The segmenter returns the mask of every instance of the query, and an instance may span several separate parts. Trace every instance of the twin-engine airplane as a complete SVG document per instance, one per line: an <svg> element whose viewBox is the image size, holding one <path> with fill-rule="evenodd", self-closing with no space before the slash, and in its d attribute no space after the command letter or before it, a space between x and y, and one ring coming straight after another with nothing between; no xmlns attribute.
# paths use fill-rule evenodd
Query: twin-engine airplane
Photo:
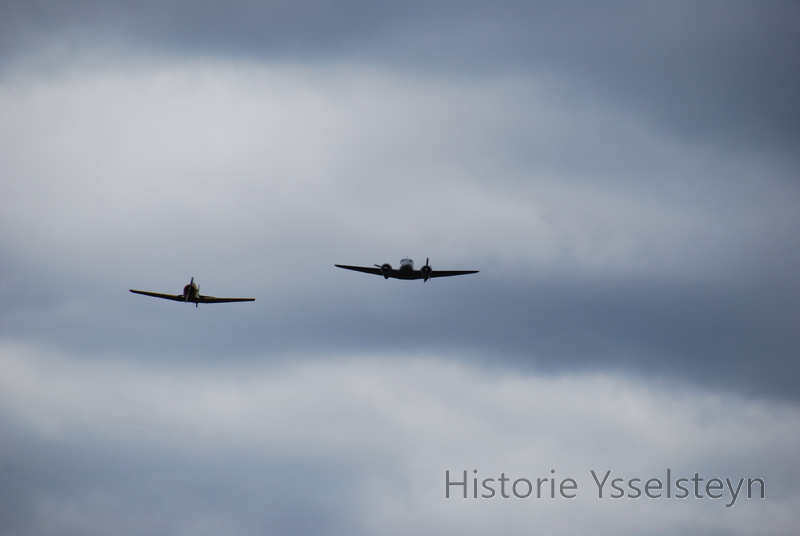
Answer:
<svg viewBox="0 0 800 536"><path fill-rule="evenodd" d="M193 303L197 306L201 303L213 303L236 302L254 301L254 298L218 298L199 294L199 286L195 284L192 277L190 283L184 287L183 294L177 295L166 294L144 291L128 289L133 293L176 301L189 302Z"/></svg>
<svg viewBox="0 0 800 536"><path fill-rule="evenodd" d="M424 282L431 278L453 276L478 273L478 271L469 270L465 271L440 271L432 270L429 264L429 259L426 259L426 264L418 270L414 270L414 264L412 259L405 258L400 261L400 265L399 269L393 269L391 265L387 263L380 265L375 264L374 267L362 267L336 264L335 266L340 268L372 274L377 275L382 275L385 279L392 278L407 280L412 280L423 279Z"/></svg>

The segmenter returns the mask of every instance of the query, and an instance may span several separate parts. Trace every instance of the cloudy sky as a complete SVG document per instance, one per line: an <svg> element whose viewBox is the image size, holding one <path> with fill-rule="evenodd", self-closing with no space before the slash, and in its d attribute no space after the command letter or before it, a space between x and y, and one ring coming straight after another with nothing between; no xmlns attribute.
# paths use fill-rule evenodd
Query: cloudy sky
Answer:
<svg viewBox="0 0 800 536"><path fill-rule="evenodd" d="M5 535L362 535L530 533L530 529L573 534L794 534L800 521L800 271L800 5L788 2L476 2L36 1L0 3L0 532ZM421 282L398 281L336 269L334 263L369 266L408 257L439 269L480 269L476 275ZM256 297L255 303L192 306L129 294L128 288L179 293L192 276L206 295ZM674 481L703 478L684 499ZM633 498L651 477L666 489ZM542 497L515 497L542 478ZM565 481L577 488L564 498L557 489ZM481 499L485 478L496 496ZM457 485L466 470L469 498ZM501 497L500 474L510 479Z"/></svg>

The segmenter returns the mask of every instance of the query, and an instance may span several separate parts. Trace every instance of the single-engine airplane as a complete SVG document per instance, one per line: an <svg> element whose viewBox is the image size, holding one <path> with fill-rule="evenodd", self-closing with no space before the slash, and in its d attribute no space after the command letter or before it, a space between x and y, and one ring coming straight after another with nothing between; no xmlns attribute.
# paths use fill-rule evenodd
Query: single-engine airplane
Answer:
<svg viewBox="0 0 800 536"><path fill-rule="evenodd" d="M193 303L197 306L201 303L213 303L236 302L254 301L256 298L218 298L199 294L199 285L194 283L194 278L192 277L189 284L183 287L183 294L177 295L166 294L129 289L133 293L176 301L189 302Z"/></svg>
<svg viewBox="0 0 800 536"><path fill-rule="evenodd" d="M429 264L429 257L426 261L426 264L418 270L414 270L414 264L412 259L406 257L400 261L400 267L394 270L388 262L382 265L375 264L374 267L362 267L336 264L335 266L341 268L361 272L377 275L382 275L385 279L392 278L407 280L412 280L423 279L424 282L431 278L452 276L479 273L475 270L457 271L442 271L432 270Z"/></svg>

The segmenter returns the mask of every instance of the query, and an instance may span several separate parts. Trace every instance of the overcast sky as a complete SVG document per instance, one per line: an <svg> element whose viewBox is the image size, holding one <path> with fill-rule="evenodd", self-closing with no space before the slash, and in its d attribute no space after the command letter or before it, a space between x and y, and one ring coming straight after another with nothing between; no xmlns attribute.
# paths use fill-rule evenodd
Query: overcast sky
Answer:
<svg viewBox="0 0 800 536"><path fill-rule="evenodd" d="M11 535L208 534L470 534L547 532L613 534L793 534L800 521L800 388L800 6L794 3L696 2L198 2L165 0L149 2L5 2L0 5L0 532ZM763 479L767 498L751 497L689 498L600 498L592 475L665 480L671 478ZM454 478L573 478L577 497L462 499L456 486L446 499L446 471ZM481 270L479 274L428 281L400 281L336 269L333 264L398 264L406 256L437 269ZM130 294L130 288L178 294L192 276L206 295L257 298L253 303L192 306Z"/></svg>

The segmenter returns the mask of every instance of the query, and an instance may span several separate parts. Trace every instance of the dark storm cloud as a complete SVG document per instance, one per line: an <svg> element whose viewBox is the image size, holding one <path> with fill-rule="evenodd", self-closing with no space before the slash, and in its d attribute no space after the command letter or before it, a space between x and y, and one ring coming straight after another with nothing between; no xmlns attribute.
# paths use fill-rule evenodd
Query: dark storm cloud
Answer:
<svg viewBox="0 0 800 536"><path fill-rule="evenodd" d="M487 76L523 71L549 75L565 97L595 105L629 109L685 136L751 150L771 150L794 162L800 140L800 107L795 96L800 93L800 44L795 37L800 20L800 6L792 2L751 3L739 2L618 2L542 3L520 2L181 2L31 2L8 4L3 8L2 53L5 62L56 41L62 53L71 46L132 46L172 54L237 56L276 61L356 61L410 70L432 70L456 75Z"/></svg>

